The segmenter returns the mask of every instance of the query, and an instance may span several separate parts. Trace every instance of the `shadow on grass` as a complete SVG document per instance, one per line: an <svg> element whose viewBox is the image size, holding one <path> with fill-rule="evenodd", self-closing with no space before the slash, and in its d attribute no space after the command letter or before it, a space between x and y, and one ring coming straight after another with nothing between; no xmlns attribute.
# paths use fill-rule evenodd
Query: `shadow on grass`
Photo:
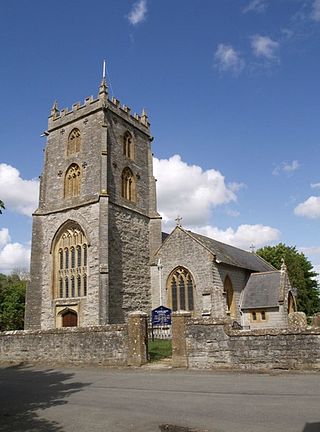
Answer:
<svg viewBox="0 0 320 432"><path fill-rule="evenodd" d="M70 373L66 373L52 369L40 370L26 366L19 365L10 367L0 368L0 431L21 432L45 431L48 432L62 432L64 428L56 422L44 419L39 412L50 407L66 404L68 396L75 392L77 392L89 384L69 381L73 378L74 374Z"/></svg>

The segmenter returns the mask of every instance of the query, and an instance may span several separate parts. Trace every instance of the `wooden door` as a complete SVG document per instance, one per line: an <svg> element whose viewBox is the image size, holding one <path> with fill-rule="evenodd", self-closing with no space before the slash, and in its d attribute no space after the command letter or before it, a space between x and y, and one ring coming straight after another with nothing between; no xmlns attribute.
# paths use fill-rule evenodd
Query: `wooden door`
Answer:
<svg viewBox="0 0 320 432"><path fill-rule="evenodd" d="M62 326L65 327L70 327L77 326L77 313L76 313L72 311L67 311L62 317Z"/></svg>

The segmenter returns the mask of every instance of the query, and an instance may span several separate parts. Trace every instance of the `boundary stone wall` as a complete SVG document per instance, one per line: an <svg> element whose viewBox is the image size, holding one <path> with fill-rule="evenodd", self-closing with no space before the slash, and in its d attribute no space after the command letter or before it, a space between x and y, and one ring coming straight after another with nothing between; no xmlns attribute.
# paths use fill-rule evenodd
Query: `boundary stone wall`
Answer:
<svg viewBox="0 0 320 432"><path fill-rule="evenodd" d="M186 317L180 317L179 329L181 330L178 338L176 334L173 330L173 367L180 367L183 363L191 369L234 369L257 370L284 369L295 370L320 370L320 328L310 327L306 329L285 329L235 330L224 320L202 319L191 319ZM181 360L181 350L177 349L177 344L185 344L186 348L185 361ZM175 358L174 352L180 352L179 357ZM180 322L184 318L184 325ZM183 341L183 332L186 336Z"/></svg>
<svg viewBox="0 0 320 432"><path fill-rule="evenodd" d="M128 319L128 323L93 327L75 327L46 330L33 330L0 332L0 363L33 363L62 364L86 364L112 366L125 366L129 365L140 366L147 362L147 342L145 338L146 328L146 319L145 314L134 313ZM139 337L140 344L133 343Z"/></svg>

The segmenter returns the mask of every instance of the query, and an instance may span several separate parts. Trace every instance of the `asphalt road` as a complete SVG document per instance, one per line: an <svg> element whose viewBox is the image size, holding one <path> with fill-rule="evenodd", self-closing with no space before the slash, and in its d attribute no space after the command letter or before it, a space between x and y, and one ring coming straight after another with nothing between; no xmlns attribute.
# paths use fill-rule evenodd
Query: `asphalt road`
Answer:
<svg viewBox="0 0 320 432"><path fill-rule="evenodd" d="M258 374L199 372L176 370L159 371L142 369L130 370L119 370L100 368L62 368L56 369L20 366L20 367L0 367L0 431L21 432L38 431L61 432L102 432L135 431L160 432L159 425L168 424L216 432L320 432L320 373L266 375Z"/></svg>

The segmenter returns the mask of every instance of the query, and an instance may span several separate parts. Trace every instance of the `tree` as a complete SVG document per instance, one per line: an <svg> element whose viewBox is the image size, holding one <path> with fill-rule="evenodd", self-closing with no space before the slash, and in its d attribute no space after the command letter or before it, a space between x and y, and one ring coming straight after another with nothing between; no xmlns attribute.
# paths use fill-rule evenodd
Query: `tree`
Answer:
<svg viewBox="0 0 320 432"><path fill-rule="evenodd" d="M262 248L257 251L257 254L278 269L280 270L283 258L287 267L289 277L292 287L297 290L297 302L298 310L305 312L307 316L312 315L320 310L320 297L319 286L316 277L318 275L313 269L311 262L307 259L305 255L297 250L296 247L288 246L282 243L275 246L269 246Z"/></svg>
<svg viewBox="0 0 320 432"><path fill-rule="evenodd" d="M2 210L6 208L5 207L3 201L0 200L0 214L2 214Z"/></svg>
<svg viewBox="0 0 320 432"><path fill-rule="evenodd" d="M22 280L16 273L9 276L0 273L0 331L23 329L24 325L25 294L26 288L26 280Z"/></svg>

